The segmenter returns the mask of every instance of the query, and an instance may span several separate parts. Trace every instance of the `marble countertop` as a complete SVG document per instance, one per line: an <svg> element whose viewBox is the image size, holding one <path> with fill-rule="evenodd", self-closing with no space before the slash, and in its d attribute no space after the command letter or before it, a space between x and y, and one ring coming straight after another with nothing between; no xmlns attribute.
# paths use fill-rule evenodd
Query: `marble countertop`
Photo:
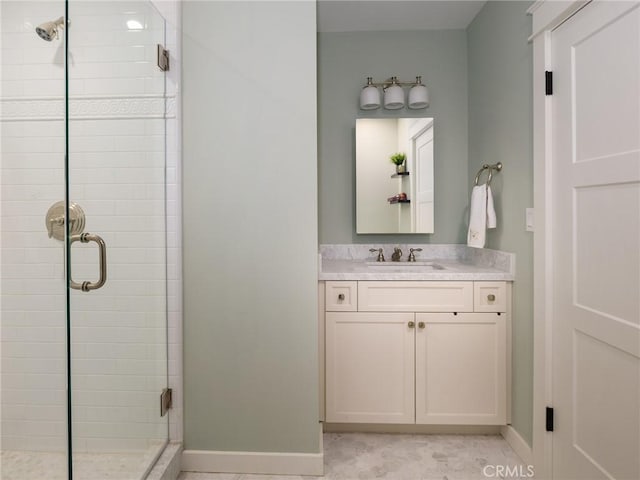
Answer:
<svg viewBox="0 0 640 480"><path fill-rule="evenodd" d="M411 245L411 247L424 249L417 258L420 262L432 262L443 269L437 269L427 266L407 264L406 260L409 246L403 245L380 245L320 245L320 259L319 280L390 280L479 281L513 281L515 276L515 254L493 250L471 248L464 245ZM376 255L369 252L369 248L383 248L387 259L384 265L374 264ZM405 251L401 262L390 262L391 255L395 246Z"/></svg>

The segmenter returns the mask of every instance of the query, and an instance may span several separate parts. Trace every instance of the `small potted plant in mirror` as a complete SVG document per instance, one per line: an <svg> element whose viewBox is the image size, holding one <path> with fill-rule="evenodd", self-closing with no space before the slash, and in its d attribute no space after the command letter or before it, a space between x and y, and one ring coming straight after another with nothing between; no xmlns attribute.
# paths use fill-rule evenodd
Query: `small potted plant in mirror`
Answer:
<svg viewBox="0 0 640 480"><path fill-rule="evenodd" d="M406 158L406 154L402 152L400 152L393 154L390 158L392 163L396 165L396 172L397 174L401 174L406 172L406 163L405 165Z"/></svg>

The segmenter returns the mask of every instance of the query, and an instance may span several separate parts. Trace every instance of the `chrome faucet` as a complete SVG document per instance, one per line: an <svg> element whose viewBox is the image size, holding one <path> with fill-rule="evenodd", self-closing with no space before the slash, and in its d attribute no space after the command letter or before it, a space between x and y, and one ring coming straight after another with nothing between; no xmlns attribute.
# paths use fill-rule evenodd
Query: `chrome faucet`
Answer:
<svg viewBox="0 0 640 480"><path fill-rule="evenodd" d="M394 247L394 252L392 255L392 261L397 262L399 262L403 254L401 250L401 249L396 247L395 249Z"/></svg>
<svg viewBox="0 0 640 480"><path fill-rule="evenodd" d="M421 252L422 250L422 248L410 248L410 253L407 261L410 262L415 262L416 260L414 251L415 252Z"/></svg>
<svg viewBox="0 0 640 480"><path fill-rule="evenodd" d="M377 249L371 248L369 251L373 253L373 252L377 252L378 253L376 261L379 262L385 262L385 259L383 253L383 249L381 248Z"/></svg>

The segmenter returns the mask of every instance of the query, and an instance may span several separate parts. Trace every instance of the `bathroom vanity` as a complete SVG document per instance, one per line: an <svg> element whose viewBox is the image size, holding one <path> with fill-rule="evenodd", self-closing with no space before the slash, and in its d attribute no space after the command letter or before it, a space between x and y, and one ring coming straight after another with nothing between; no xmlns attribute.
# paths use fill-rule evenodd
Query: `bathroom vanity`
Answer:
<svg viewBox="0 0 640 480"><path fill-rule="evenodd" d="M473 249L460 245L420 245L423 249L417 262L376 262L368 248L383 248L390 254L393 246L358 245L338 246L321 247L319 319L322 359L321 388L324 402L321 414L326 423L428 425L502 425L509 424L511 343L511 284L514 273L514 256L503 252ZM405 252L409 246L399 246Z"/></svg>

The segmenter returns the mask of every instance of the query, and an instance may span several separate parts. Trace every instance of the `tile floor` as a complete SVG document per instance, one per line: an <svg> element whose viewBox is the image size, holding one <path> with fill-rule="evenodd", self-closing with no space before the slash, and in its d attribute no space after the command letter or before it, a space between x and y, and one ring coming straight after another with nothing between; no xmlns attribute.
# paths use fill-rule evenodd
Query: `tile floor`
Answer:
<svg viewBox="0 0 640 480"><path fill-rule="evenodd" d="M62 453L10 451L3 452L0 464L0 479L5 480L64 480L68 479L67 468L67 455ZM83 480L140 480L150 462L139 454L108 454L76 454L74 458L74 477Z"/></svg>
<svg viewBox="0 0 640 480"><path fill-rule="evenodd" d="M520 459L501 436L485 435L411 435L385 434L357 434L331 433L324 435L325 469L325 477L314 477L192 473L183 472L178 480L310 480L316 478L323 478L327 480L363 480L374 479L397 480L484 480L488 478L504 478L496 475L494 465L503 465L522 469L525 478L527 471ZM508 479L519 479L519 476L509 475Z"/></svg>
<svg viewBox="0 0 640 480"><path fill-rule="evenodd" d="M164 443L160 442L151 442L148 450L125 453L74 453L73 459L74 479L83 480L140 480L149 466L153 463ZM0 480L64 480L68 479L67 466L68 459L65 452L7 451L3 451L0 455Z"/></svg>

